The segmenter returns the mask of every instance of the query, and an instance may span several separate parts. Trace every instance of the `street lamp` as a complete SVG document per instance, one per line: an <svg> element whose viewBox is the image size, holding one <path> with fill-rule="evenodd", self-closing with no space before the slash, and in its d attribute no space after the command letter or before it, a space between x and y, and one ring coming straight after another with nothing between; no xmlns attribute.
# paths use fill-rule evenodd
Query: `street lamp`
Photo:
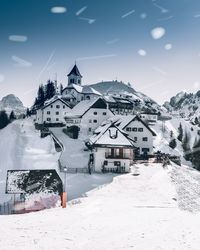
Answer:
<svg viewBox="0 0 200 250"><path fill-rule="evenodd" d="M66 208L67 198L66 186L67 182L66 184L67 180L66 181L67 177L67 167L65 166L62 170L64 173L64 178L63 191L61 199L62 204L62 208Z"/></svg>
<svg viewBox="0 0 200 250"><path fill-rule="evenodd" d="M67 168L66 165L63 169L64 175L64 180L63 191L66 192L66 188L67 180L66 181L67 175Z"/></svg>

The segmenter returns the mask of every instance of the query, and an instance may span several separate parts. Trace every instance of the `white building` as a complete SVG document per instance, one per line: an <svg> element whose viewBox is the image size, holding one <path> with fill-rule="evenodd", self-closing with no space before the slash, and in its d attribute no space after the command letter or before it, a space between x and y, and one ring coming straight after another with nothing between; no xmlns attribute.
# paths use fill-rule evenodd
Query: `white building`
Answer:
<svg viewBox="0 0 200 250"><path fill-rule="evenodd" d="M111 123L105 123L97 129L92 137L88 141L86 144L92 151L92 157L90 157L90 166L93 167L95 172L115 172L120 173L125 172L129 172L131 166L134 158L134 152L135 148L133 144L133 140L123 131L122 131L113 124Z"/></svg>
<svg viewBox="0 0 200 250"><path fill-rule="evenodd" d="M66 125L68 127L74 126L78 126L80 128L80 132L84 135L91 135L97 127L99 127L102 122L112 116L113 116L113 113L108 109L108 105L107 104L102 98L97 98L99 99L86 100L79 102L76 106L75 105L71 111L72 112L67 113L65 117Z"/></svg>
<svg viewBox="0 0 200 250"><path fill-rule="evenodd" d="M75 64L73 68L71 71L68 75L68 85L67 87L63 89L62 94L63 97L73 105L75 105L79 102L83 100L88 100L97 98L102 95L101 94L93 88L89 86L85 85L86 86L82 86L82 76L79 71L77 66Z"/></svg>
<svg viewBox="0 0 200 250"><path fill-rule="evenodd" d="M141 112L140 117L144 122L150 124L148 125L153 125L157 122L158 118L158 114L156 113L152 113L148 112L146 113L142 113Z"/></svg>
<svg viewBox="0 0 200 250"><path fill-rule="evenodd" d="M128 116L117 118L116 119L115 125L119 127L121 129L128 133L129 137L133 139L134 141L134 146L138 148L139 150L138 154L139 153L141 155L145 153L150 154L152 154L153 150L153 139L156 134L144 121L137 116L135 115L128 115Z"/></svg>
<svg viewBox="0 0 200 250"><path fill-rule="evenodd" d="M45 123L46 124L65 124L65 122L64 117L65 117L67 113L71 111L71 108L68 102L64 101L66 100L60 96L54 96L52 99L48 100L42 108L37 110L36 112L36 116L35 123L40 125Z"/></svg>
<svg viewBox="0 0 200 250"><path fill-rule="evenodd" d="M107 95L103 97L104 99L108 104L109 108L114 114L119 115L126 115L133 114L133 103L127 99L119 96L115 95Z"/></svg>

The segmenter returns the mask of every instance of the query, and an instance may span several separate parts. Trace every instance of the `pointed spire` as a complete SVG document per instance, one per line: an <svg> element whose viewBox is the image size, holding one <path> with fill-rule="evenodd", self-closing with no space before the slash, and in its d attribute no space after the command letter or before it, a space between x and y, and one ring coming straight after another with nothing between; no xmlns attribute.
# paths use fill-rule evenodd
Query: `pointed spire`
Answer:
<svg viewBox="0 0 200 250"><path fill-rule="evenodd" d="M68 76L73 75L71 74L81 77L83 76L81 75L79 70L76 64L76 61L74 66L68 75Z"/></svg>

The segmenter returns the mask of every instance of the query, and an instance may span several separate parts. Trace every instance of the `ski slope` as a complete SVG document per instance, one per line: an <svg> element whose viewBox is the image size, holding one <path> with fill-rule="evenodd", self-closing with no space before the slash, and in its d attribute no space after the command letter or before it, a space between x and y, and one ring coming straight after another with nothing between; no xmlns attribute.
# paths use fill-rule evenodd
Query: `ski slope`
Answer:
<svg viewBox="0 0 200 250"><path fill-rule="evenodd" d="M176 187L182 179L181 169L177 170L176 186L171 183L171 175L174 168L173 166L166 170L158 164L144 165L137 165L139 173L138 177L132 173L115 177L112 183L87 193L87 197L71 202L66 209L57 208L40 212L21 215L1 216L1 226L4 230L1 231L0 243L1 249L11 250L32 249L65 249L80 250L84 249L91 250L114 249L114 250L127 249L147 250L163 249L168 250L177 249L186 250L190 249L195 250L199 250L200 240L199 234L200 214L196 211L193 213L179 209L177 201L180 195L176 192ZM191 170L186 167L185 170L192 179ZM195 190L190 193L192 199ZM184 199L189 199L186 195ZM190 181L191 186L194 184ZM197 171L196 175L200 175Z"/></svg>

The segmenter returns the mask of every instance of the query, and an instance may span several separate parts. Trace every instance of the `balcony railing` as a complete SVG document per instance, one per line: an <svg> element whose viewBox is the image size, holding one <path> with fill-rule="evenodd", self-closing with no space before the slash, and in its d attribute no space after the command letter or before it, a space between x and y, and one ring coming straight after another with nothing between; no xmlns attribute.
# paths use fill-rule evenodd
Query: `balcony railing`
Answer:
<svg viewBox="0 0 200 250"><path fill-rule="evenodd" d="M117 155L113 154L105 153L105 158L108 159L131 159L132 157L130 153L126 153Z"/></svg>

